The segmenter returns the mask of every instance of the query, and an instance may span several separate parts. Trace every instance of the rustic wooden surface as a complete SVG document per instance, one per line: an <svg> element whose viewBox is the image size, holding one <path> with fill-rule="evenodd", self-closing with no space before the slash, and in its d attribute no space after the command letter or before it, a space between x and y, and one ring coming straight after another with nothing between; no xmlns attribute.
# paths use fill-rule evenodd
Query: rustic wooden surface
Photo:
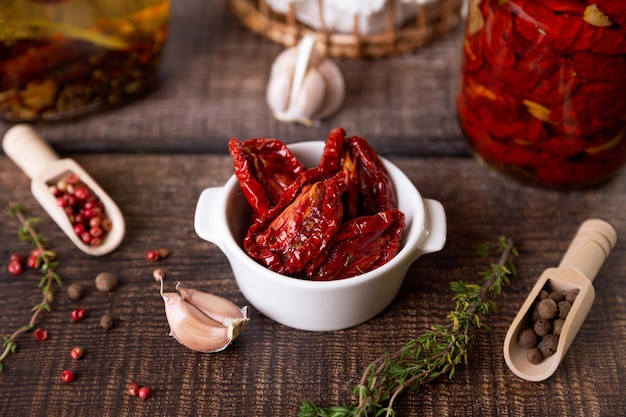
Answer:
<svg viewBox="0 0 626 417"><path fill-rule="evenodd" d="M504 234L513 238L520 251L517 276L498 300L499 311L488 319L493 331L476 337L467 365L459 369L452 380L441 379L403 396L397 405L398 416L626 416L626 303L624 299L626 172L601 187L579 191L557 192L523 186L497 175L471 158L456 123L454 101L459 69L460 29L416 54L382 61L340 61L348 86L348 98L340 114L315 129L275 122L264 103L264 89L269 67L280 48L242 29L222 1L187 0L174 2L171 35L163 61L161 86L147 98L124 108L74 122L38 128L61 155L74 157L115 199L126 216L128 230L122 246L110 255L95 259L78 252L39 206L29 192L29 181L6 156L0 156L0 207L19 201L41 220L38 227L58 252L64 289L57 290L52 310L37 323L49 331L50 339L40 344L29 333L19 339L19 350L9 357L0 376L0 416L295 416L302 400L309 398L328 406L348 402L364 368L384 350L393 350L432 325L443 323L451 307L450 281L461 279L475 282L487 262L476 254L476 245ZM303 332L277 324L251 308L252 320L244 333L227 351L211 355L191 352L170 338L157 283L150 276L156 265L145 260L145 251L163 246L171 251L170 257L157 265L168 273L167 282L183 281L187 285L224 296L245 305L224 255L213 245L203 241L193 231L193 211L202 189L223 184L233 171L225 144L230 137L274 136L289 142L325 138L329 129L341 124L351 133L366 136L378 151L400 167L426 197L441 201L448 215L448 240L443 251L422 257L410 269L400 293L389 308L366 324L338 332ZM595 280L596 302L572 347L554 376L544 382L530 383L513 376L504 363L502 345L507 328L542 270L557 265L580 223L593 216L612 222L621 239ZM11 252L27 253L29 247L17 239L17 223L2 210L0 221L0 335L7 335L28 321L30 307L39 302L38 274L31 270L16 279L5 270ZM114 293L100 294L92 285L96 274L106 271L117 274L121 282ZM124 393L131 380L152 387L154 395L145 402ZM64 288L75 281L90 289L81 302L69 301ZM104 332L97 323L104 312L118 317L114 328ZM72 323L69 312L80 305L89 312L84 322ZM86 357L74 363L68 353L74 345L84 346ZM61 383L59 375L67 367L78 375L72 384ZM0 124L2 135L10 125Z"/></svg>

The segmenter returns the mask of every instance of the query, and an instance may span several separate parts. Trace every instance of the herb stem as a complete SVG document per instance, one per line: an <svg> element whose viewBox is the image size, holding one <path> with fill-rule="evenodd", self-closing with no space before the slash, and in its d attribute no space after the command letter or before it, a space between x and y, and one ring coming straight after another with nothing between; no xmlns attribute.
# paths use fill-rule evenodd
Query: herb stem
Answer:
<svg viewBox="0 0 626 417"><path fill-rule="evenodd" d="M444 375L452 378L458 364L467 363L469 350L473 335L476 331L488 328L481 319L497 306L489 299L490 295L497 295L501 293L502 286L509 283L509 276L516 274L512 259L518 254L511 240L501 236L498 248L500 255L498 262L480 274L484 281L482 285L470 284L459 281L452 283L452 289L456 294L453 298L457 306L447 317L452 321L444 326L435 326L423 334L411 340L395 352L387 352L372 362L365 370L354 392L358 394L358 400L351 405L326 408L320 407L310 400L305 400L300 409L299 417L344 417L395 416L394 406L396 401L402 393L414 390ZM483 245L481 252L486 256L488 247Z"/></svg>
<svg viewBox="0 0 626 417"><path fill-rule="evenodd" d="M10 213L17 218L20 223L19 236L21 240L30 241L39 254L38 258L41 265L40 269L43 275L39 285L42 289L43 296L41 302L32 308L33 313L27 325L22 326L16 330L9 336L5 336L3 345L4 349L0 357L0 373L3 368L3 362L11 353L15 352L17 345L17 339L23 334L33 329L39 317L44 310L50 311L50 303L53 297L52 286L56 282L61 286L61 281L59 276L55 271L57 264L55 260L56 254L47 248L46 241L34 228L37 219L32 218L26 218L24 208L19 205L10 204L9 209Z"/></svg>

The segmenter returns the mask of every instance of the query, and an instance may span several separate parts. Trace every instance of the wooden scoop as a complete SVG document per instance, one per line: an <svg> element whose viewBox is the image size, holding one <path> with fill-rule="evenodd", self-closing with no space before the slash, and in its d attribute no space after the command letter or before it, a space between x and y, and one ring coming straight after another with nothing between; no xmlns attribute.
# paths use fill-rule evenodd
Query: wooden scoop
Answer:
<svg viewBox="0 0 626 417"><path fill-rule="evenodd" d="M531 381L541 381L550 377L556 370L584 321L595 299L595 293L592 282L617 241L616 231L610 224L598 219L589 219L582 224L558 267L545 270L537 282L509 328L504 344L504 358L511 371L521 378ZM556 352L538 364L533 364L528 361L526 355L527 349L518 345L518 339L520 332L530 327L528 314L543 288L551 292L555 291L562 292L575 289L579 290L579 294L573 303L570 311L565 320L559 339Z"/></svg>
<svg viewBox="0 0 626 417"><path fill-rule="evenodd" d="M31 179L31 191L37 200L46 211L78 248L87 254L97 256L107 254L119 246L125 234L125 223L122 213L114 202L83 168L71 159L60 159L59 155L28 125L21 124L13 127L6 132L3 141L3 148L5 152ZM63 209L57 205L56 199L49 188L70 173L76 174L98 197L104 205L106 215L112 222L112 228L103 240L101 246L92 246L85 244L75 232L74 228Z"/></svg>

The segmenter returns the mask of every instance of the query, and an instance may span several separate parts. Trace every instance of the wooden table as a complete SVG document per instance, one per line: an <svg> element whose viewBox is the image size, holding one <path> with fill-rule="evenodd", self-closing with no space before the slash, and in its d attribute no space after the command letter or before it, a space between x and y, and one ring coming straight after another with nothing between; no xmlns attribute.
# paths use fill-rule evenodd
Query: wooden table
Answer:
<svg viewBox="0 0 626 417"><path fill-rule="evenodd" d="M57 289L51 310L36 323L51 334L46 342L37 342L29 332L18 340L19 349L6 360L0 378L0 414L6 416L250 416L295 415L304 398L328 405L352 402L352 389L366 366L384 350L394 350L429 327L444 322L452 307L450 283L455 280L477 281L487 262L475 253L479 242L494 241L503 234L513 238L519 250L518 275L497 300L499 311L488 318L492 332L477 335L466 366L460 367L453 379L440 379L404 396L397 403L398 416L626 416L626 305L625 298L626 248L620 241L595 280L597 301L558 371L548 381L524 382L508 370L501 353L508 326L543 269L557 265L581 221L596 216L614 224L620 238L626 235L626 173L600 187L580 191L558 192L524 186L497 175L471 158L456 121L454 101L458 82L462 33L460 28L415 54L384 60L338 61L347 83L347 99L339 115L313 128L275 121L263 101L270 64L282 48L244 30L223 1L186 0L173 3L171 33L163 59L160 85L149 97L126 107L81 120L38 129L61 155L75 158L111 195L124 212L128 228L124 242L114 253L96 259L80 253L31 197L28 178L5 156L0 156L0 207L16 201L41 220L37 226L57 252L64 289ZM169 337L159 287L150 274L156 266L165 269L171 289L176 281L247 304L237 287L225 256L213 245L198 238L193 228L193 213L199 193L206 187L222 185L233 172L226 145L230 137L274 136L288 142L324 138L335 125L368 138L376 150L403 169L424 196L442 202L448 215L448 239L443 251L422 257L411 267L399 295L388 309L365 324L339 332L305 332L278 325L251 307L251 323L228 350L215 355L190 352ZM28 253L29 246L17 239L18 223L3 211L0 217L0 334L7 335L28 322L31 307L39 302L38 273L30 270L16 279L5 270L12 252ZM114 272L121 282L111 294L98 293L92 281L99 272ZM126 395L126 386L132 381L152 387L154 395L146 401ZM77 281L89 289L81 302L69 301L64 288ZM147 250L167 247L171 256L157 264L144 260ZM99 328L98 319L107 312L117 318L109 332ZM80 306L89 313L83 322L72 322L70 312ZM87 352L80 361L72 361L68 351L77 344ZM59 373L67 368L75 370L75 382L62 384ZM10 125L1 123L2 136Z"/></svg>

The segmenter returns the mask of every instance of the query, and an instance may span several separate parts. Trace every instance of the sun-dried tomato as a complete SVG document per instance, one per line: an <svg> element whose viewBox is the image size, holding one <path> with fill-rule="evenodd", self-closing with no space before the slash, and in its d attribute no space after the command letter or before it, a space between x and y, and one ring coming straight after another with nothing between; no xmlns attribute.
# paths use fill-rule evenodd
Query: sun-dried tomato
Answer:
<svg viewBox="0 0 626 417"><path fill-rule="evenodd" d="M239 180L242 191L254 211L257 215L267 210L276 204L285 190L304 170L303 165L291 152L282 141L276 139L258 138L250 139L242 142L233 137L229 143L229 150L233 159L235 174Z"/></svg>
<svg viewBox="0 0 626 417"><path fill-rule="evenodd" d="M327 245L341 225L343 213L341 197L345 188L345 182L342 174L338 173L331 178L303 186L293 200L274 217L270 216L265 217L251 226L244 240L244 248L250 256L259 261L273 271L278 273L291 275L299 273L307 263L316 258Z"/></svg>
<svg viewBox="0 0 626 417"><path fill-rule="evenodd" d="M373 215L358 217L343 224L332 240L332 244L321 255L306 266L307 277L312 280L334 280L355 276L382 266L394 257L400 248L405 219L404 213L396 209L386 210Z"/></svg>
<svg viewBox="0 0 626 417"><path fill-rule="evenodd" d="M626 21L626 3L622 0L513 0L472 0L470 11L482 15L468 20L464 48L462 86L457 105L461 126L475 152L490 165L515 177L550 186L575 186L595 183L608 177L626 163Z"/></svg>
<svg viewBox="0 0 626 417"><path fill-rule="evenodd" d="M318 166L305 169L291 153L284 153L284 145L275 143L275 139L254 139L242 142L232 138L230 148L244 194L256 211L243 242L244 249L251 257L275 272L296 277L320 280L340 279L366 272L385 263L395 255L400 247L405 215L397 209L397 199L393 182L383 163L366 139L354 136L349 138L341 127L330 131ZM351 256L342 263L337 260L342 256ZM281 178L272 178L275 174Z"/></svg>
<svg viewBox="0 0 626 417"><path fill-rule="evenodd" d="M394 185L387 171L379 157L365 139L358 137L351 137L346 149L342 163L342 168L346 181L346 195L344 201L347 219L351 219L359 216L375 214L396 207L397 203Z"/></svg>

